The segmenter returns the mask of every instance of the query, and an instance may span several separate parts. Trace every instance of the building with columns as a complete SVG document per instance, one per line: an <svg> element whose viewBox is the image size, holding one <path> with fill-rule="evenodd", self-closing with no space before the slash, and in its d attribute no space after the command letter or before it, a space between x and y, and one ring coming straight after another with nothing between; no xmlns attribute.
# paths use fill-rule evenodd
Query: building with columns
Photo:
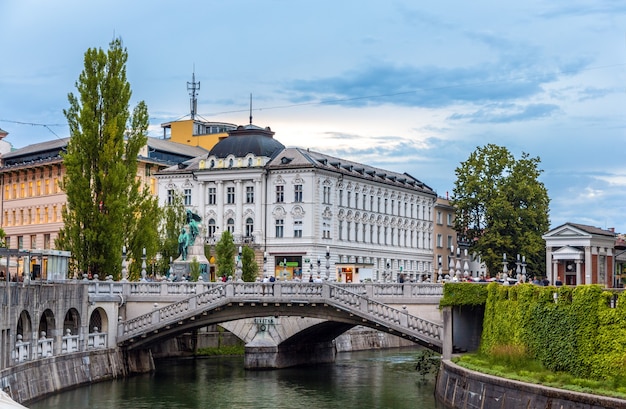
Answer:
<svg viewBox="0 0 626 409"><path fill-rule="evenodd" d="M186 207L201 215L207 243L214 244L226 228L232 233L237 244L252 247L264 274L286 279L296 278L306 280L313 275L344 282L357 282L365 279L395 281L401 273L409 280L431 279L433 272L433 209L437 195L430 187L408 174L392 172L301 148L285 148L270 129L251 124L238 127L213 147L208 154L156 173L159 185L159 196L165 204L177 193L182 195Z"/></svg>
<svg viewBox="0 0 626 409"><path fill-rule="evenodd" d="M615 276L617 236L613 230L604 230L593 226L571 223L566 223L551 230L542 236L546 243L546 267L547 277L551 284L555 283L558 277L565 285L598 284L608 287L615 287L620 285Z"/></svg>

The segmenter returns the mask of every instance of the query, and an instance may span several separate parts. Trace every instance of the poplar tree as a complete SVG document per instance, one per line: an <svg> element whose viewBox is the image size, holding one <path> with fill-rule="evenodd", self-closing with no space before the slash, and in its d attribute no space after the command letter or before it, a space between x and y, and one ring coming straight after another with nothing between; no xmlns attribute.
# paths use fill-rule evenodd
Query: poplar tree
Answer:
<svg viewBox="0 0 626 409"><path fill-rule="evenodd" d="M121 39L114 39L107 50L89 48L84 57L84 68L75 85L79 95L68 94L69 108L63 111L69 123L70 137L63 159L66 172L60 185L67 195L67 204L63 210L64 226L59 235L56 247L71 251L76 273L98 274L101 279L110 274L116 278L120 278L122 246L128 245L130 259L140 263L141 249L154 240L141 223L157 224L151 217L156 217L155 205L157 200L149 195L147 188L143 188L137 174L138 166L137 155L147 141L148 113L146 104L141 100L130 114L129 107L131 89L126 77L127 50L123 47ZM152 251L156 251L156 245L148 246Z"/></svg>
<svg viewBox="0 0 626 409"><path fill-rule="evenodd" d="M461 239L469 244L471 252L478 254L486 265L491 276L503 269L503 255L507 253L508 270L514 272L516 255L520 254L526 257L527 269L531 275L545 275L545 244L541 236L549 230L549 200L547 189L538 179L542 171L538 167L541 160L537 157L531 157L525 152L517 161L507 148L491 144L478 148L455 171L456 179L451 202L455 208L455 228Z"/></svg>

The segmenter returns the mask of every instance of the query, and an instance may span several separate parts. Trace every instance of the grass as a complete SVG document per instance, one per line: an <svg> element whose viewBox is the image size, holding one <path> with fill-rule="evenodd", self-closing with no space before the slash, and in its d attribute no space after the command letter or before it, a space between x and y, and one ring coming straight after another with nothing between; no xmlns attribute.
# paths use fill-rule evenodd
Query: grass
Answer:
<svg viewBox="0 0 626 409"><path fill-rule="evenodd" d="M470 353L454 358L453 362L468 369L500 377L573 391L626 399L626 379L613 377L601 380L586 379L576 378L568 373L560 372L553 372L547 369L538 361L528 358L523 349L507 346L494 351L490 354Z"/></svg>
<svg viewBox="0 0 626 409"><path fill-rule="evenodd" d="M212 356L235 355L244 355L245 349L243 343L238 345L234 345L215 347L199 348L196 353L196 356Z"/></svg>

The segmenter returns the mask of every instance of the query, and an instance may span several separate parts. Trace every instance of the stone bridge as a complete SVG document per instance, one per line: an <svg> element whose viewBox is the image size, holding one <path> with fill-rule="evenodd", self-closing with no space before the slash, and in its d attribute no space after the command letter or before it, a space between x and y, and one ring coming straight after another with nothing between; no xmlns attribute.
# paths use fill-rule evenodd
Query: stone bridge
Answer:
<svg viewBox="0 0 626 409"><path fill-rule="evenodd" d="M163 294L170 287L157 283L134 283L134 295L126 295L126 319L118 323L117 344L126 349L149 349L150 345L198 328L235 321L246 324L227 327L246 342L246 368L284 367L305 363L334 361L332 340L354 326L361 325L399 336L440 352L443 346L443 326L437 306L442 294L442 286L434 284L360 284L277 282L272 283L216 283L191 286L192 294ZM115 298L115 288L99 288L92 294L97 298L104 296ZM140 315L135 313L146 308L152 309ZM123 293L119 293L119 300L125 299Z"/></svg>

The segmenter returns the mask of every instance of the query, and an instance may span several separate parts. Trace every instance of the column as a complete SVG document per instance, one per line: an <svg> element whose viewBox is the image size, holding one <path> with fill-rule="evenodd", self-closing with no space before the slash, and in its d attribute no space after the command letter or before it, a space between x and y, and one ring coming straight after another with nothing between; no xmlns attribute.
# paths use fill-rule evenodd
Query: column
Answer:
<svg viewBox="0 0 626 409"><path fill-rule="evenodd" d="M262 180L257 178L254 182L254 190L255 212L254 222L255 226L254 233L256 243L261 243L261 238L263 235L262 230L263 222L262 203L263 199L262 190Z"/></svg>
<svg viewBox="0 0 626 409"><path fill-rule="evenodd" d="M550 246L546 246L545 264L546 268L546 275L550 280L553 275L552 270L552 247Z"/></svg>
<svg viewBox="0 0 626 409"><path fill-rule="evenodd" d="M585 270L585 280L583 284L592 284L592 272L593 268L592 266L591 247L589 246L585 246L585 258L584 262Z"/></svg>
<svg viewBox="0 0 626 409"><path fill-rule="evenodd" d="M235 229L234 233L235 237L239 237L243 235L243 204L244 200L243 189L243 185L242 180L235 180L235 200L236 206L235 225Z"/></svg>
<svg viewBox="0 0 626 409"><path fill-rule="evenodd" d="M217 188L216 192L217 212L216 223L220 233L225 231L224 220L224 190L223 181L216 181Z"/></svg>
<svg viewBox="0 0 626 409"><path fill-rule="evenodd" d="M582 271L581 267L582 261L580 260L575 260L576 270L576 284L578 285L582 284Z"/></svg>

